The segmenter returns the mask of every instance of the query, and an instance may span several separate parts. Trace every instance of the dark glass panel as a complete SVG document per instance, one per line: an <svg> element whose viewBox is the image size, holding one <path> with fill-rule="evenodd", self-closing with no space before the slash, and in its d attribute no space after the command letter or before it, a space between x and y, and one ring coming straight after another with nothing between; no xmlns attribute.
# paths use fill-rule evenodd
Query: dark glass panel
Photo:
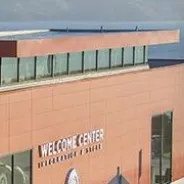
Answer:
<svg viewBox="0 0 184 184"><path fill-rule="evenodd" d="M1 81L2 79L2 84L8 84L17 82L17 58L2 58L2 76Z"/></svg>
<svg viewBox="0 0 184 184"><path fill-rule="evenodd" d="M54 58L53 62L54 72L54 76L63 75L63 74L67 74L67 54L57 54L59 55L54 55L53 60Z"/></svg>
<svg viewBox="0 0 184 184"><path fill-rule="evenodd" d="M122 58L123 60L122 55L122 48L115 48L111 50L111 66L113 67L117 67L122 66Z"/></svg>
<svg viewBox="0 0 184 184"><path fill-rule="evenodd" d="M154 137L158 136L156 137L161 136L162 121L162 116L160 115L158 116L154 116L152 119L152 136L156 136Z"/></svg>
<svg viewBox="0 0 184 184"><path fill-rule="evenodd" d="M169 112L158 116L154 116L152 119L152 140L151 144L152 156L151 164L152 176L152 184L156 184L157 183L162 184L171 182L172 162L172 112Z"/></svg>
<svg viewBox="0 0 184 184"><path fill-rule="evenodd" d="M14 180L14 183L17 184L30 184L31 182L31 172L32 174L31 170L32 166L31 165L31 151L27 151L23 152L14 154L14 178L13 176Z"/></svg>
<svg viewBox="0 0 184 184"><path fill-rule="evenodd" d="M70 53L69 56L69 69L70 73L77 73L82 72L82 52L78 52L74 53Z"/></svg>
<svg viewBox="0 0 184 184"><path fill-rule="evenodd" d="M38 79L40 78L51 77L52 63L52 56L40 56L38 57L37 58L37 74L36 74Z"/></svg>
<svg viewBox="0 0 184 184"><path fill-rule="evenodd" d="M163 182L166 183L171 181L171 171L172 149L172 113L170 112L168 112L163 115L163 133L162 150L162 173L165 177Z"/></svg>
<svg viewBox="0 0 184 184"><path fill-rule="evenodd" d="M160 165L161 147L161 136L162 120L162 116L160 115L158 116L154 116L152 119L152 127L151 144L151 153L152 157L151 164L152 182L152 184L159 183L160 181Z"/></svg>
<svg viewBox="0 0 184 184"><path fill-rule="evenodd" d="M98 62L97 60L98 64L98 69L105 69L109 68L109 49L104 49L106 50L98 50Z"/></svg>
<svg viewBox="0 0 184 184"><path fill-rule="evenodd" d="M125 66L129 65L133 65L133 58L134 60L133 53L133 47L125 47L124 50L124 64Z"/></svg>
<svg viewBox="0 0 184 184"><path fill-rule="evenodd" d="M31 57L29 58L20 58L20 75L19 73L20 81L22 81L30 80L34 79L35 67L35 58Z"/></svg>
<svg viewBox="0 0 184 184"><path fill-rule="evenodd" d="M87 71L91 71L96 70L96 51L85 51L84 54L84 70Z"/></svg>
<svg viewBox="0 0 184 184"><path fill-rule="evenodd" d="M5 156L1 158L0 159L0 184L12 184L12 156L10 155L6 156Z"/></svg>
<svg viewBox="0 0 184 184"><path fill-rule="evenodd" d="M143 64L144 62L144 47L142 46L137 46L139 47L135 47L135 64Z"/></svg>

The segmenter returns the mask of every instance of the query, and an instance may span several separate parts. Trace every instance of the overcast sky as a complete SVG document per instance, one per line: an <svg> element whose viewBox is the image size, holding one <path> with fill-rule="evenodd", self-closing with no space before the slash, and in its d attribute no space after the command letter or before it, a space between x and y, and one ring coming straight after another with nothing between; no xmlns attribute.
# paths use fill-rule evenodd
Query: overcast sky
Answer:
<svg viewBox="0 0 184 184"><path fill-rule="evenodd" d="M78 20L85 21L83 20L104 21L120 21L139 20L143 21L148 20L184 20L184 0L1 0L0 13L0 21L40 20Z"/></svg>

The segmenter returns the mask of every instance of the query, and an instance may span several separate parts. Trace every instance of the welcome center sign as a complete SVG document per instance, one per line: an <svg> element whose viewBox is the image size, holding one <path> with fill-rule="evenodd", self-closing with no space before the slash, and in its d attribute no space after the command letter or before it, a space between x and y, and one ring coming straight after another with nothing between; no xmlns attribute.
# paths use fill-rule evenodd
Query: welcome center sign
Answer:
<svg viewBox="0 0 184 184"><path fill-rule="evenodd" d="M39 157L43 159L42 161L38 163L38 167L40 168L42 167L51 165L62 162L66 160L74 158L78 156L88 154L102 149L102 142L104 139L104 130L102 129L98 129L96 130L95 130L80 134L64 138L62 138L58 140L43 144L38 146L38 151Z"/></svg>

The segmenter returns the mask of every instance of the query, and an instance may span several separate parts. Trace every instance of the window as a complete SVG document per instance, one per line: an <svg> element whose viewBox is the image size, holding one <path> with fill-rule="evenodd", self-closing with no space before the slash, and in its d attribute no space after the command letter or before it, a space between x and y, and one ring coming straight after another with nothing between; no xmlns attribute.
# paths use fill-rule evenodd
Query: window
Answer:
<svg viewBox="0 0 184 184"><path fill-rule="evenodd" d="M0 183L5 184L31 184L32 182L32 153L29 149L29 151L27 151L10 155L0 158Z"/></svg>
<svg viewBox="0 0 184 184"><path fill-rule="evenodd" d="M31 58L20 58L20 71L19 78L20 76L20 81L25 81L34 79L35 75L35 58L33 57L29 57Z"/></svg>
<svg viewBox="0 0 184 184"><path fill-rule="evenodd" d="M37 58L37 63L36 61L37 65L36 76L39 80L39 78L51 77L52 67L52 56L40 56L38 57Z"/></svg>
<svg viewBox="0 0 184 184"><path fill-rule="evenodd" d="M2 76L1 81L2 79L1 83L4 84L8 84L17 82L17 58L2 58L2 66L1 71Z"/></svg>
<svg viewBox="0 0 184 184"><path fill-rule="evenodd" d="M147 46L140 46L138 47L112 48L108 49L96 50L60 54L44 56L27 57L19 58L0 58L0 85L4 85L26 81L40 79L48 78L79 73L102 70L106 69L111 70L114 68L130 66L137 64L143 64L148 62L148 57Z"/></svg>
<svg viewBox="0 0 184 184"><path fill-rule="evenodd" d="M151 162L152 183L153 184L157 184L157 183L161 184L165 184L171 182L172 162L172 112L168 112L157 116L152 117L152 128L151 147L151 157L152 155Z"/></svg>
<svg viewBox="0 0 184 184"><path fill-rule="evenodd" d="M27 151L23 152L14 154L13 159L14 157L14 169L13 173L14 177L13 176L14 182L14 184L24 184L24 179L25 181L26 179L25 184L31 184L31 166L32 168L31 159L31 153L30 151Z"/></svg>
<svg viewBox="0 0 184 184"><path fill-rule="evenodd" d="M111 67L117 67L122 66L122 59L123 61L122 54L122 48L114 48L116 49L112 49L111 52Z"/></svg>
<svg viewBox="0 0 184 184"><path fill-rule="evenodd" d="M96 51L85 51L84 54L84 69L85 71L89 71L96 70Z"/></svg>
<svg viewBox="0 0 184 184"><path fill-rule="evenodd" d="M134 60L133 62L134 58L134 56L133 49L134 51L133 47L125 47L124 50L124 64L125 66L129 66L134 64Z"/></svg>
<svg viewBox="0 0 184 184"><path fill-rule="evenodd" d="M98 57L97 61L98 65L98 69L105 69L109 68L109 49L104 49L106 50L98 50L98 55L97 59Z"/></svg>
<svg viewBox="0 0 184 184"><path fill-rule="evenodd" d="M12 166L12 156L10 155L6 156L5 156L1 158L0 159L0 184L11 184L12 182L12 174L11 170Z"/></svg>
<svg viewBox="0 0 184 184"><path fill-rule="evenodd" d="M144 47L142 46L137 46L139 47L135 47L135 64L143 64L144 62Z"/></svg>
<svg viewBox="0 0 184 184"><path fill-rule="evenodd" d="M73 53L69 54L69 72L71 73L75 73L82 72L82 52L75 52L77 53Z"/></svg>
<svg viewBox="0 0 184 184"><path fill-rule="evenodd" d="M54 76L56 76L60 75L67 74L67 54L57 54L59 55L54 55L53 59L54 58L53 64L54 70Z"/></svg>

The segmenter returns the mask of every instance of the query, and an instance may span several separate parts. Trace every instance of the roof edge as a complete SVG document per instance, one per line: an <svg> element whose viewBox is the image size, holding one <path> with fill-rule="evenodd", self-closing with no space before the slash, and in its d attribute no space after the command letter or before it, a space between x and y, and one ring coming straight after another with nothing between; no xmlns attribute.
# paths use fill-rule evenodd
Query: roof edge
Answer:
<svg viewBox="0 0 184 184"><path fill-rule="evenodd" d="M89 35L71 36L53 38L39 39L18 40L6 41L0 41L0 57L29 57L45 55L61 53L76 52L91 50L96 50L112 48L116 48L148 45L168 44L173 43L178 43L180 39L180 30L163 30L159 31L149 31L141 32L141 31L113 33L102 33Z"/></svg>
<svg viewBox="0 0 184 184"><path fill-rule="evenodd" d="M0 31L0 37L9 36L19 35L28 34L39 33L43 32L47 32L50 30L48 29L49 30L45 29L43 30L24 30L10 31Z"/></svg>

